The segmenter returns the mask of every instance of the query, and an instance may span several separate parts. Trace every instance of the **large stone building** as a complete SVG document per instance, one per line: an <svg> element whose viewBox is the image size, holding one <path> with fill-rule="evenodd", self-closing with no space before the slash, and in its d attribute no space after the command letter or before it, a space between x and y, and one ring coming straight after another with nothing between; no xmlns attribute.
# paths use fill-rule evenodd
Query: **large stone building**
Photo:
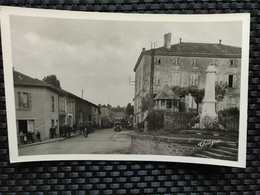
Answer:
<svg viewBox="0 0 260 195"><path fill-rule="evenodd" d="M99 110L98 106L65 90L53 86L41 80L30 77L17 71L13 71L14 79L15 100L16 108L17 131L18 137L21 131L22 132L27 135L28 131L35 133L39 132L42 140L50 138L50 127L56 127L56 132L59 136L59 128L65 125L73 128L77 128L90 122L94 126L98 126L99 122Z"/></svg>
<svg viewBox="0 0 260 195"><path fill-rule="evenodd" d="M154 98L167 84L169 87L178 86L182 87L195 86L201 88L205 88L205 71L209 65L215 65L217 72L216 71L217 82L227 84L228 88L226 95L222 102L218 103L217 110L219 110L230 107L238 107L239 103L240 74L241 58L241 48L223 44L220 39L217 43L202 43L184 42L180 39L177 44L171 44L171 33L164 34L164 46L147 50L144 47L134 67L135 77L135 94L134 101L135 123L137 124L143 120L144 114L141 110L142 99L148 94L151 94ZM196 107L194 100L190 97L186 97L186 104L192 107ZM172 108L171 101L167 106L168 108ZM160 102L163 104L167 105L167 100Z"/></svg>

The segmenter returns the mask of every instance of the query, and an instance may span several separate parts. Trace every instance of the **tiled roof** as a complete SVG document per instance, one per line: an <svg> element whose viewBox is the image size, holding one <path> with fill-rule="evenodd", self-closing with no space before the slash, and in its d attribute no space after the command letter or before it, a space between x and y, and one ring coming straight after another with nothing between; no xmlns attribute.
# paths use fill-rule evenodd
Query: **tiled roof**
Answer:
<svg viewBox="0 0 260 195"><path fill-rule="evenodd" d="M96 107L98 107L97 105L84 99L79 97L74 94L63 89L60 89L56 87L41 80L34 78L33 78L29 76L14 70L13 73L14 85L17 86L37 87L44 87L54 91L62 95L67 95L71 96L80 100L88 103Z"/></svg>
<svg viewBox="0 0 260 195"><path fill-rule="evenodd" d="M13 71L13 75L14 83L15 86L22 86L39 87L45 87L55 91L58 92L62 93L63 91L63 90L58 88L43 81L35 78L33 78L29 76L17 71Z"/></svg>
<svg viewBox="0 0 260 195"><path fill-rule="evenodd" d="M166 47L161 47L149 50L143 50L139 57L135 66L134 71L135 71L140 62L141 59L143 55L151 55L153 51L155 56L156 55L176 56L193 57L197 57L228 58L241 58L241 48L217 43L200 43L186 42L182 42L177 44L172 45L170 49L164 48Z"/></svg>

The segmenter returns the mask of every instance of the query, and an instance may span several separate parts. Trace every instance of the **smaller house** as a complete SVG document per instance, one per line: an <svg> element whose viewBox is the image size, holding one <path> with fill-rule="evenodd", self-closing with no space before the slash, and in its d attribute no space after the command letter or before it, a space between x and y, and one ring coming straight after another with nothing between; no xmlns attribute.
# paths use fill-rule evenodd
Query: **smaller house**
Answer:
<svg viewBox="0 0 260 195"><path fill-rule="evenodd" d="M20 134L27 135L30 133L35 134L40 133L41 139L48 139L50 136L50 127L59 127L59 112L58 108L59 96L61 92L60 90L50 85L43 81L28 76L17 71L13 71L14 84L15 100L16 110L17 132L18 137ZM21 143L20 138L18 142Z"/></svg>
<svg viewBox="0 0 260 195"><path fill-rule="evenodd" d="M101 128L108 128L112 127L113 123L112 115L112 111L111 110L108 106L103 105L101 106L100 107L100 114L101 124Z"/></svg>
<svg viewBox="0 0 260 195"><path fill-rule="evenodd" d="M155 101L155 109L160 110L162 110L176 112L180 111L180 106L181 102L180 101L180 97L176 95L168 85L165 85L157 94L154 99Z"/></svg>
<svg viewBox="0 0 260 195"><path fill-rule="evenodd" d="M26 75L17 71L13 71L15 98L16 115L18 142L20 145L23 141L19 137L31 137L28 135L34 135L40 134L41 141L43 140L58 136L61 134L60 127L67 126L71 127L73 129L90 123L94 127L98 127L100 124L100 118L99 107L96 105L65 90L56 87L43 81Z"/></svg>
<svg viewBox="0 0 260 195"><path fill-rule="evenodd" d="M98 127L99 125L100 118L99 109L97 105L90 102L71 93L69 94L75 98L75 113L76 111L75 118L75 126L78 127L85 126L83 125L89 124L94 127Z"/></svg>

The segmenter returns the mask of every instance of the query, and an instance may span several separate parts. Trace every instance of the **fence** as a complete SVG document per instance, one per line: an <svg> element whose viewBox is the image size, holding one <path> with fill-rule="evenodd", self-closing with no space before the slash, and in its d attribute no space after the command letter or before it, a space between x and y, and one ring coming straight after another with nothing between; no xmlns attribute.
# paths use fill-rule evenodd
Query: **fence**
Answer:
<svg viewBox="0 0 260 195"><path fill-rule="evenodd" d="M218 112L218 116L219 122L226 130L233 131L238 131L239 129L239 118L240 114L239 113L239 109L237 108L231 108L221 111Z"/></svg>
<svg viewBox="0 0 260 195"><path fill-rule="evenodd" d="M237 131L239 130L239 116L224 116L226 117L219 116L219 121L222 126L223 124L223 126L226 130Z"/></svg>
<svg viewBox="0 0 260 195"><path fill-rule="evenodd" d="M187 129L185 130L191 129L193 125L197 122L198 122L198 115L197 113L189 112L165 112L164 115L164 128L167 129L171 129L176 130Z"/></svg>

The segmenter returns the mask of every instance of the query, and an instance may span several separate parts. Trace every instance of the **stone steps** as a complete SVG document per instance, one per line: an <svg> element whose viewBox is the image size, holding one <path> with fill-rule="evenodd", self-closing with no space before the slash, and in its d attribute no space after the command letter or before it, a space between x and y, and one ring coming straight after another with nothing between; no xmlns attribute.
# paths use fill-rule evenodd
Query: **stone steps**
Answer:
<svg viewBox="0 0 260 195"><path fill-rule="evenodd" d="M234 153L237 153L238 149L236 148L229 147L225 146L218 146L218 149L222 149L222 150Z"/></svg>
<svg viewBox="0 0 260 195"><path fill-rule="evenodd" d="M227 160L236 161L237 159L238 152L237 143L233 142L225 142L217 144L211 148L205 150L199 151L194 154L193 155L197 157L207 158L211 158L218 159Z"/></svg>
<svg viewBox="0 0 260 195"><path fill-rule="evenodd" d="M237 155L237 151L229 151L224 149L218 148L211 148L210 151L213 152L220 154L232 156L236 156Z"/></svg>

